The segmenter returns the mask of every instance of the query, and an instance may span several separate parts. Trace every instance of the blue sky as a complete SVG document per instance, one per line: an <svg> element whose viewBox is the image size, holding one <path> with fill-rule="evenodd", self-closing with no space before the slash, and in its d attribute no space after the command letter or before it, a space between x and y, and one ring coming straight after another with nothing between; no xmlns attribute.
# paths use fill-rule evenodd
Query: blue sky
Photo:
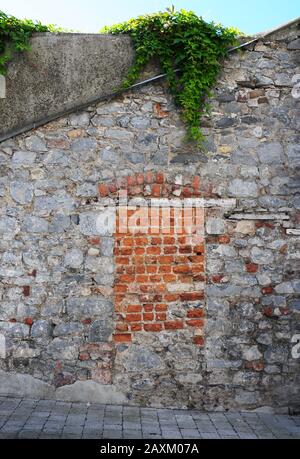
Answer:
<svg viewBox="0 0 300 459"><path fill-rule="evenodd" d="M21 18L37 19L44 23L53 23L60 26L82 32L97 32L103 26L123 21L142 14L163 10L172 4L178 9L182 8L195 11L199 15L203 16L205 20L220 22L224 25L237 27L245 33L252 34L269 29L295 18L300 15L300 7L299 0L194 0L150 0L146 1L136 0L0 0L0 10Z"/></svg>

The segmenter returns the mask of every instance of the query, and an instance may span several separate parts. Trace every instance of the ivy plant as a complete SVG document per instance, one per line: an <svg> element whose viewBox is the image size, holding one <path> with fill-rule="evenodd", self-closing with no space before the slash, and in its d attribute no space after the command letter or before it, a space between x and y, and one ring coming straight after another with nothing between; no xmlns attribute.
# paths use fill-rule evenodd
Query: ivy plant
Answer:
<svg viewBox="0 0 300 459"><path fill-rule="evenodd" d="M175 11L174 7L164 12L146 15L116 25L104 27L100 32L114 34L130 34L135 50L135 60L127 75L123 88L127 88L134 83L147 63L154 58L157 60L162 70L166 73L171 93L173 94L175 102L182 110L182 117L186 124L188 137L201 145L204 138L200 128L201 117L208 112L209 108L207 101L211 94L211 90L216 82L221 66L222 61L225 57L229 47L236 44L239 31L233 28L227 28L213 22L208 23L201 17L197 16L194 12L185 10Z"/></svg>
<svg viewBox="0 0 300 459"><path fill-rule="evenodd" d="M43 25L39 22L35 22L26 19L20 20L13 16L9 16L0 10L0 74L5 74L6 72L7 63L12 59L14 52L18 52L26 51L30 49L29 41L31 36L34 32L49 32L60 31L60 30L51 25Z"/></svg>

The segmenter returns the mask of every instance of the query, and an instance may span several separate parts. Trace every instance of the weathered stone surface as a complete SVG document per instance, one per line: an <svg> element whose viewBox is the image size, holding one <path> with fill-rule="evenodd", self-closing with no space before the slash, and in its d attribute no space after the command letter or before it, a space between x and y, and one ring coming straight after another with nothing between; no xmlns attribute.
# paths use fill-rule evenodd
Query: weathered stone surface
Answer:
<svg viewBox="0 0 300 459"><path fill-rule="evenodd" d="M201 148L185 140L185 128L166 86L150 84L119 95L117 99L96 103L0 144L0 346L1 368L10 369L12 374L25 373L51 384L51 396L75 400L154 406L194 407L203 410L293 410L297 403L297 361L291 356L292 338L299 330L298 232L300 202L298 197L299 127L297 108L296 52L285 48L298 37L290 28L286 39L283 31L279 41L261 42L257 51L247 46L241 55L232 53L224 64L210 116L202 119L202 130L207 139ZM192 239L184 234L150 233L116 233L115 222L119 188L126 190L133 206L140 196L149 200L154 196L172 199L176 206L194 196L204 208L204 223ZM108 86L98 79L111 65L100 71L97 59L97 92ZM27 59L36 59L35 51L25 55L24 73L27 69ZM76 78L88 78L76 70ZM18 84L13 84L16 95L19 90ZM79 86L78 97L83 97Z"/></svg>
<svg viewBox="0 0 300 459"><path fill-rule="evenodd" d="M71 126L78 127L76 126L84 127L89 125L89 121L90 121L88 113L84 112L80 113L74 113L70 115L69 120Z"/></svg>
<svg viewBox="0 0 300 459"><path fill-rule="evenodd" d="M71 298L67 300L67 311L70 317L81 318L97 316L101 317L103 315L108 316L112 311L112 302L100 296L90 296L86 297L76 298Z"/></svg>
<svg viewBox="0 0 300 459"><path fill-rule="evenodd" d="M55 398L58 400L69 401L86 402L92 402L108 404L117 404L128 403L128 400L124 393L118 390L117 386L111 385L102 385L96 382L92 381L77 381L73 384L58 388L55 392Z"/></svg>
<svg viewBox="0 0 300 459"><path fill-rule="evenodd" d="M66 360L76 360L78 357L78 347L77 345L60 338L54 338L50 345L47 349L48 352L53 359Z"/></svg>
<svg viewBox="0 0 300 459"><path fill-rule="evenodd" d="M83 139L78 139L74 140L71 147L74 152L80 153L84 154L84 153L92 151L92 152L96 150L97 146L97 143L95 139L89 138L81 138Z"/></svg>
<svg viewBox="0 0 300 459"><path fill-rule="evenodd" d="M223 220L218 218L210 218L206 220L206 230L208 234L221 234L225 232L225 225Z"/></svg>
<svg viewBox="0 0 300 459"><path fill-rule="evenodd" d="M0 395L6 395L24 397L46 398L51 399L54 395L54 388L50 385L31 376L27 374L19 374L7 373L0 369Z"/></svg>
<svg viewBox="0 0 300 459"><path fill-rule="evenodd" d="M125 368L129 371L140 371L152 369L156 370L164 366L164 364L158 354L144 347L136 346L132 345L127 354L125 363Z"/></svg>
<svg viewBox="0 0 300 459"><path fill-rule="evenodd" d="M14 200L15 201L20 204L27 204L31 202L33 198L33 187L31 183L21 182L12 182L10 186L10 189L11 195Z"/></svg>
<svg viewBox="0 0 300 459"><path fill-rule="evenodd" d="M63 337L69 335L74 335L82 333L83 329L83 325L79 323L75 322L69 322L65 323L61 323L54 327L53 332L53 336L58 337Z"/></svg>
<svg viewBox="0 0 300 459"><path fill-rule="evenodd" d="M90 342L107 342L114 330L114 326L113 321L109 318L104 318L106 319L98 320L94 321L91 325L89 338Z"/></svg>
<svg viewBox="0 0 300 459"><path fill-rule="evenodd" d="M24 219L23 227L23 231L31 233L46 233L48 230L48 224L47 220L37 217L29 216Z"/></svg>
<svg viewBox="0 0 300 459"><path fill-rule="evenodd" d="M82 250L74 248L66 254L65 259L65 265L70 267L73 268L78 268L82 265L84 258L84 256Z"/></svg>
<svg viewBox="0 0 300 459"><path fill-rule="evenodd" d="M235 197L257 197L258 195L258 187L256 183L254 182L245 181L240 179L234 179L230 184L228 189L229 191L229 195Z"/></svg>
<svg viewBox="0 0 300 459"><path fill-rule="evenodd" d="M266 164L281 164L283 161L283 149L281 144L277 142L273 142L269 143L265 143L261 144L258 148L258 157L261 163Z"/></svg>
<svg viewBox="0 0 300 459"><path fill-rule="evenodd" d="M31 151L38 152L43 152L47 151L47 148L45 143L40 137L33 135L25 139L26 148Z"/></svg>
<svg viewBox="0 0 300 459"><path fill-rule="evenodd" d="M299 50L300 48L300 40L299 38L297 39L292 41L288 44L287 49L290 50Z"/></svg>
<svg viewBox="0 0 300 459"><path fill-rule="evenodd" d="M253 221L239 221L236 226L235 232L236 231L237 233L241 233L245 235L254 235L256 230L255 227L255 222Z"/></svg>
<svg viewBox="0 0 300 459"><path fill-rule="evenodd" d="M53 325L51 322L44 320L39 320L34 322L31 328L31 332L30 333L33 338L42 337L48 337L52 336L53 330Z"/></svg>
<svg viewBox="0 0 300 459"><path fill-rule="evenodd" d="M243 357L248 361L258 360L262 357L262 353L259 351L257 346L252 346L248 347L244 347L243 352Z"/></svg>
<svg viewBox="0 0 300 459"><path fill-rule="evenodd" d="M34 164L36 157L36 153L35 153L28 151L16 151L13 156L12 160L12 164L15 166L19 167L24 166L30 166Z"/></svg>

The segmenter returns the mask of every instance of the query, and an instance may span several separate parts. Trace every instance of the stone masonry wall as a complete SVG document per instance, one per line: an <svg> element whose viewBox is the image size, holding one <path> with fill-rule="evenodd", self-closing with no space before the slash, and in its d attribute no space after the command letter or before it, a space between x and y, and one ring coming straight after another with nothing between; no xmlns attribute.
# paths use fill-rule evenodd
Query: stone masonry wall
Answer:
<svg viewBox="0 0 300 459"><path fill-rule="evenodd" d="M207 410L236 409L290 411L299 411L299 355L296 348L300 333L299 230L299 95L297 84L299 73L299 38L283 33L269 41L260 41L243 52L230 55L214 92L211 115L203 120L203 130L206 136L205 153L184 140L185 130L164 83L152 84L62 118L0 144L0 392L72 400L85 400L158 406L195 407ZM147 200L154 197L182 200L196 197L203 200L205 232L192 241L184 234L175 234L174 225L183 215L172 210L170 232L163 233L162 208L156 235L143 230L126 234L100 222L108 218L118 202L117 191L126 188L132 206L138 197L146 200L139 208L142 216L148 214ZM129 209L125 216L130 219L135 213Z"/></svg>

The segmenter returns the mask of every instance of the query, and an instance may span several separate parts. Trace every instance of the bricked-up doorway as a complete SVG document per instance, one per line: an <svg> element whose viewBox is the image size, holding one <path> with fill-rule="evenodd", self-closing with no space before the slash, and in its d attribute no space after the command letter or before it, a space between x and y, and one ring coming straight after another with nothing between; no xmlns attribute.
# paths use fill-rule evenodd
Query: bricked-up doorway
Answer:
<svg viewBox="0 0 300 459"><path fill-rule="evenodd" d="M116 205L115 248L114 254L115 266L114 300L115 318L115 330L113 336L115 343L131 343L136 333L159 333L164 331L181 330L189 331L191 342L202 347L204 343L204 320L205 314L204 291L205 278L204 209L200 199L199 180L197 176L185 180L180 176L171 179L162 173L150 172L127 177L117 183L99 184L99 193L104 198L113 198Z"/></svg>

